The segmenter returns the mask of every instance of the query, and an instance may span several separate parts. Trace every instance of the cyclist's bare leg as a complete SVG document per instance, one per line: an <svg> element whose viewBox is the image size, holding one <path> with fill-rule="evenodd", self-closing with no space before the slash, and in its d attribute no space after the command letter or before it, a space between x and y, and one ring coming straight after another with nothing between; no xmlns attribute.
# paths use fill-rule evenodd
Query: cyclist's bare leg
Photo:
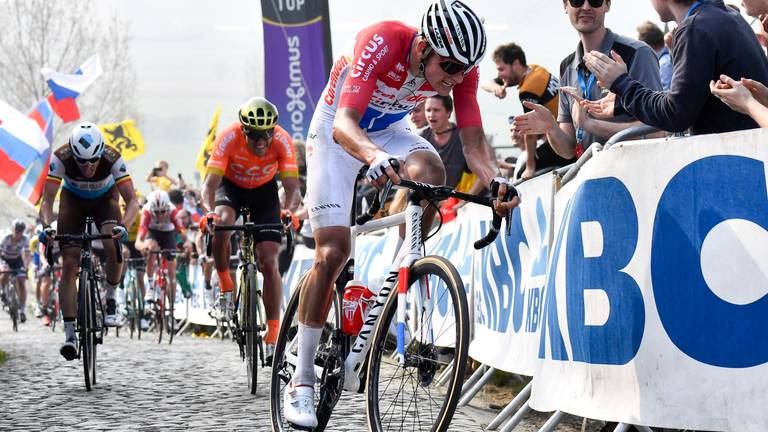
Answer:
<svg viewBox="0 0 768 432"><path fill-rule="evenodd" d="M142 297L146 296L146 290L144 282L144 277L145 273L144 270L141 270L137 269L136 272L136 282L140 290L141 294Z"/></svg>
<svg viewBox="0 0 768 432"><path fill-rule="evenodd" d="M46 308L51 307L54 305L49 304L50 296L50 291L52 283L51 277L47 275L38 276L38 280L40 283L41 297L42 301L41 302L41 306Z"/></svg>
<svg viewBox="0 0 768 432"><path fill-rule="evenodd" d="M117 251L114 242L110 240L102 241L104 251L106 258L105 268L106 284L106 299L115 299L115 290L120 281L122 270L122 263L117 262ZM111 235L115 224L103 224L101 228L101 233L104 234Z"/></svg>
<svg viewBox="0 0 768 432"><path fill-rule="evenodd" d="M213 237L212 255L213 253L215 267L220 279L220 289L224 292L233 290L234 282L229 268L231 251L230 243L231 231L224 231L222 232L216 232ZM234 209L228 206L221 205L216 207L215 211L219 216L221 225L229 225L233 224L236 218L236 213ZM229 279L227 285L223 280L225 273Z"/></svg>
<svg viewBox="0 0 768 432"><path fill-rule="evenodd" d="M149 274L150 281L154 278L155 272L156 261L156 256L149 254L149 252L154 251L158 251L159 247L158 243L153 239L148 238L144 242L144 249L146 260L146 269L148 276Z"/></svg>
<svg viewBox="0 0 768 432"><path fill-rule="evenodd" d="M41 307L45 307L45 303L47 302L47 298L44 297L42 291L42 282L43 276L38 275L38 271L34 271L35 285L35 292L36 300L37 304ZM42 267L42 262L38 268Z"/></svg>
<svg viewBox="0 0 768 432"><path fill-rule="evenodd" d="M21 309L24 310L26 305L27 298L27 294L25 285L26 279L26 275L19 275L15 278L16 280L16 285L18 293L19 303Z"/></svg>
<svg viewBox="0 0 768 432"><path fill-rule="evenodd" d="M60 302L64 319L75 319L77 315L76 288L76 282L78 274L80 251L80 247L70 247L61 250L63 263L62 266L62 278L60 286Z"/></svg>
<svg viewBox="0 0 768 432"><path fill-rule="evenodd" d="M313 366L315 354L322 334L322 329L330 309L335 282L349 256L350 248L350 231L348 227L336 226L318 228L313 233L316 242L315 257L313 265L308 274L301 292L298 314L299 319L297 365L293 380L293 385L314 385L315 375Z"/></svg>
<svg viewBox="0 0 768 432"><path fill-rule="evenodd" d="M175 303L176 279L176 263L174 258L171 258L168 262L168 269L169 273L168 277L169 283L167 292L171 303Z"/></svg>
<svg viewBox="0 0 768 432"><path fill-rule="evenodd" d="M435 185L441 185L445 184L446 178L445 168L441 159L435 153L431 152L420 151L412 154L407 158L405 165L405 175L407 179ZM434 207L428 206L426 202L422 202L422 206L424 210L422 221L422 236L428 235L436 214ZM405 238L405 225L400 225L400 237Z"/></svg>
<svg viewBox="0 0 768 432"><path fill-rule="evenodd" d="M278 267L278 256L280 244L272 241L264 241L256 245L259 268L264 278L264 290L263 301L265 306L268 329L267 333L264 338L266 343L271 344L275 344L278 335L279 329L280 308L282 301L282 282Z"/></svg>

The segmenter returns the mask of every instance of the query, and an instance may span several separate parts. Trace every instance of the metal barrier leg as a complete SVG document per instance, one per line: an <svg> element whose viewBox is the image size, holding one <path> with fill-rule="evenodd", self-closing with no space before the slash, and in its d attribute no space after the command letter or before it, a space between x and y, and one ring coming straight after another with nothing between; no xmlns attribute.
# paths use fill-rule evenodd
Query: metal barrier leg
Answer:
<svg viewBox="0 0 768 432"><path fill-rule="evenodd" d="M650 427L646 426L638 425L634 425L635 428L641 432L653 432L653 431Z"/></svg>
<svg viewBox="0 0 768 432"><path fill-rule="evenodd" d="M438 386L443 386L446 382L452 373L455 365L453 360L452 360L445 369L438 377L437 380Z"/></svg>
<svg viewBox="0 0 768 432"><path fill-rule="evenodd" d="M528 400L523 405L514 415L502 428L500 432L511 432L522 420L531 410Z"/></svg>
<svg viewBox="0 0 768 432"><path fill-rule="evenodd" d="M464 406L468 404L481 389L492 377L496 370L495 368L489 367L476 384L466 391L463 395L458 404L458 406Z"/></svg>
<svg viewBox="0 0 768 432"><path fill-rule="evenodd" d="M529 382L501 412L491 421L487 427L487 430L495 430L500 426L502 422L515 413L516 410L529 398L532 387L532 382Z"/></svg>
<svg viewBox="0 0 768 432"><path fill-rule="evenodd" d="M487 368L488 367L482 364L463 384L462 398L465 393L466 394L467 390L474 385L477 381L484 373Z"/></svg>
<svg viewBox="0 0 768 432"><path fill-rule="evenodd" d="M564 413L560 411L556 411L545 423L538 432L551 432L555 430L555 429L562 419Z"/></svg>

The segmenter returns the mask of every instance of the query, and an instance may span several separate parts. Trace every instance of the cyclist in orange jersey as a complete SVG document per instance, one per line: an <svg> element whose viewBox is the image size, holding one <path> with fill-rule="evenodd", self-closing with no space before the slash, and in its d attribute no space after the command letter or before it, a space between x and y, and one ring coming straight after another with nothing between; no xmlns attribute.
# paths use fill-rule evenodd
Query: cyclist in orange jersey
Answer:
<svg viewBox="0 0 768 432"><path fill-rule="evenodd" d="M234 224L243 206L249 209L251 221L257 224L278 224L281 219L281 211L294 213L300 203L300 195L298 173L292 139L286 131L277 125L278 109L265 98L255 97L245 102L239 109L239 121L225 129L218 137L207 165L207 173L203 186L203 208L208 214L201 221L201 229L206 230L209 218L215 223ZM282 239L277 235L263 234L256 245L259 269L264 277L264 300L267 318L268 330L265 336L266 352L269 357L278 335L282 282L278 267L278 250ZM220 283L222 310L231 312L234 281L230 274L230 242L231 232L216 232L213 239L213 256ZM281 205L279 197L276 175L279 170L285 193L285 202Z"/></svg>

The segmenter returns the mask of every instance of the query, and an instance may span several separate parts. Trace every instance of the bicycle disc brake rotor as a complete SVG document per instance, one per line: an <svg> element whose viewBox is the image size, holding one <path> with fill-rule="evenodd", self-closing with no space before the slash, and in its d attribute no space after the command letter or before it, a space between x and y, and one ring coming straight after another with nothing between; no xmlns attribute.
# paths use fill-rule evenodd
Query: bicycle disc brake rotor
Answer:
<svg viewBox="0 0 768 432"><path fill-rule="evenodd" d="M437 360L438 358L438 354L434 345L428 344L423 344L419 343L416 351L417 355L412 357L411 360L418 371L419 383L424 387L428 387L432 382L436 374L438 366Z"/></svg>

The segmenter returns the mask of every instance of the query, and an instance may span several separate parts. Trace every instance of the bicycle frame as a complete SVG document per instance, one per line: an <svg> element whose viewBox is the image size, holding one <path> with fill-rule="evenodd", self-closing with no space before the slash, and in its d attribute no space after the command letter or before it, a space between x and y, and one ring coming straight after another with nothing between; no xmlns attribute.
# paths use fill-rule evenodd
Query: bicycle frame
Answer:
<svg viewBox="0 0 768 432"><path fill-rule="evenodd" d="M351 231L351 255L350 260L354 262L354 254L357 235L405 224L406 228L405 238L407 242L403 242L395 256L392 268L384 280L374 304L368 311L360 331L355 339L345 360L345 373L349 374L353 373L359 375L370 346L370 340L386 301L397 283L397 359L401 366L405 364L405 332L409 270L412 264L423 256L423 245L421 223L423 212L422 206L410 201L405 211L401 213L376 220L372 220L361 226L352 226ZM427 320L426 334L430 336L429 342L432 343L432 336L431 321ZM431 302L431 297L428 293L426 301ZM431 303L426 303L424 307L430 307Z"/></svg>

